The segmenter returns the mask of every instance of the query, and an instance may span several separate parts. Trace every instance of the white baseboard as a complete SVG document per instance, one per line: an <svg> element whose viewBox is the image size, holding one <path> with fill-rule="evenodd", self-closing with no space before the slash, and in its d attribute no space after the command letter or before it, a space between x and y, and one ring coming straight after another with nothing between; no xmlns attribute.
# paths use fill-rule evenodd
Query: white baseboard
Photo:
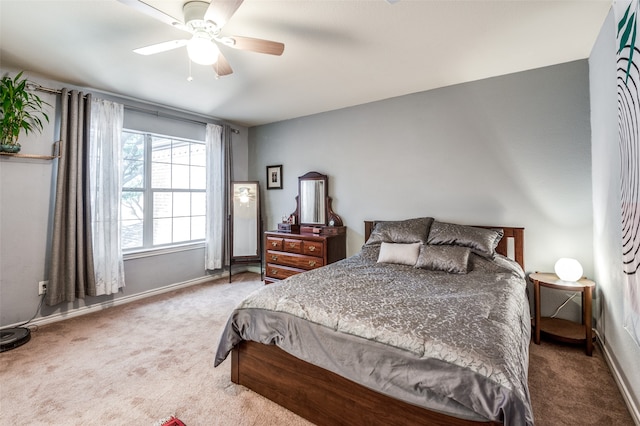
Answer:
<svg viewBox="0 0 640 426"><path fill-rule="evenodd" d="M607 345L602 344L603 341L597 329L595 332L599 345L602 350L605 359L627 406L634 422L638 426L640 426L640 407L636 406L629 390L623 378L623 375L618 367L611 354Z"/></svg>
<svg viewBox="0 0 640 426"><path fill-rule="evenodd" d="M222 272L190 280L173 284L147 291L117 298L112 300L107 301L82 307L69 311L57 313L43 317L37 318L27 324L27 326L40 326L84 315L103 310L107 308L121 305L179 289L188 287L228 276L228 272ZM19 326L23 323L18 323L3 328Z"/></svg>

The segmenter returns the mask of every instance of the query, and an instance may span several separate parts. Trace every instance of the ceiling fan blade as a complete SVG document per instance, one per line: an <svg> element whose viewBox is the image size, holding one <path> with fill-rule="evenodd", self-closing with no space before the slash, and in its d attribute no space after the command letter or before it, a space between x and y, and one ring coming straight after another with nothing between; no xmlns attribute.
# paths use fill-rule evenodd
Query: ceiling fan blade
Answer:
<svg viewBox="0 0 640 426"><path fill-rule="evenodd" d="M214 22L218 30L222 29L222 28L236 11L243 2L243 0L211 0L210 4L204 16L205 20Z"/></svg>
<svg viewBox="0 0 640 426"><path fill-rule="evenodd" d="M223 41L224 44L237 49L279 56L283 53L285 47L283 43L248 37L238 36L228 37L230 39L234 41L231 43L227 43Z"/></svg>
<svg viewBox="0 0 640 426"><path fill-rule="evenodd" d="M178 26L175 24L184 24L181 20L175 18L155 8L150 5L139 0L117 0L120 2L127 5L132 7L139 11L148 15L160 21L172 26Z"/></svg>
<svg viewBox="0 0 640 426"><path fill-rule="evenodd" d="M220 52L218 56L217 62L212 65L212 66L214 70L217 74L219 76L224 76L233 73L233 71L230 65L226 59L221 52Z"/></svg>
<svg viewBox="0 0 640 426"><path fill-rule="evenodd" d="M186 45L189 40L174 40L166 42L160 43L132 50L136 53L143 55L150 55L178 48Z"/></svg>

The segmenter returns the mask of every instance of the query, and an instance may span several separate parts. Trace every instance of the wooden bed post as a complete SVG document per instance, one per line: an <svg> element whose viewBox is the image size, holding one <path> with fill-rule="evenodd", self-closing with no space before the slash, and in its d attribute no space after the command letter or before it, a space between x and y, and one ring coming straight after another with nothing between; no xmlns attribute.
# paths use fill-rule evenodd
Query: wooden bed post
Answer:
<svg viewBox="0 0 640 426"><path fill-rule="evenodd" d="M515 252L514 254L516 262L519 263L523 270L525 269L524 258L524 228L512 228L514 233L513 237L514 239L514 248Z"/></svg>
<svg viewBox="0 0 640 426"><path fill-rule="evenodd" d="M232 358L231 363L232 361L231 370L231 381L236 384L240 384L240 380L239 373L240 368L239 364L240 360L239 347L237 347L232 350L231 356Z"/></svg>
<svg viewBox="0 0 640 426"><path fill-rule="evenodd" d="M366 221L364 222L365 226L365 234L364 232L365 240L365 244L368 239L373 229L374 225L375 222L371 221Z"/></svg>

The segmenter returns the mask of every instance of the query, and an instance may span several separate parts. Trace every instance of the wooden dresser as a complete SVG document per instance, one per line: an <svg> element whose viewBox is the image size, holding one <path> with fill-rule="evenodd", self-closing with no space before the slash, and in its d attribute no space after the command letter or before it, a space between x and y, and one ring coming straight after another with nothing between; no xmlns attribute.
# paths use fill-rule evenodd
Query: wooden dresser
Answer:
<svg viewBox="0 0 640 426"><path fill-rule="evenodd" d="M265 278L265 284L273 283L305 271L321 267L345 258L346 254L346 229L344 232L334 235L322 235L310 233L288 233L273 231L265 232L265 259L266 263Z"/></svg>

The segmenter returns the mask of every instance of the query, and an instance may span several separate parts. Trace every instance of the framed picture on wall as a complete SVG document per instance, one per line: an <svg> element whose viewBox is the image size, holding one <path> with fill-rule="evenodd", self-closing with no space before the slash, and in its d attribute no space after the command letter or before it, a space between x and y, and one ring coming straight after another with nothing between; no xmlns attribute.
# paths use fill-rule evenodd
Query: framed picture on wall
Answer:
<svg viewBox="0 0 640 426"><path fill-rule="evenodd" d="M267 189L283 189L282 180L282 165L274 165L266 167L267 179Z"/></svg>

